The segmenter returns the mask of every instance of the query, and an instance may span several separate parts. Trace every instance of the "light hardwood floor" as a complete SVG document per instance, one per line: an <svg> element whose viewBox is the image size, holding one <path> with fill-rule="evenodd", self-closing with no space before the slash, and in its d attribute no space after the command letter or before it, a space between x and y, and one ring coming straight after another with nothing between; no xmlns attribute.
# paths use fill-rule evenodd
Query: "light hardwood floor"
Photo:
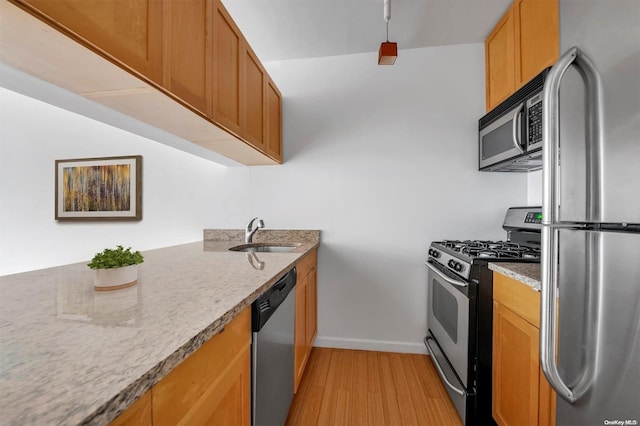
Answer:
<svg viewBox="0 0 640 426"><path fill-rule="evenodd" d="M429 357L424 355L361 351L324 348L313 348L299 389L293 400L286 426L313 425L341 425L358 426L381 425L389 426L402 425L412 426L435 425L449 426L463 424L446 392Z"/></svg>

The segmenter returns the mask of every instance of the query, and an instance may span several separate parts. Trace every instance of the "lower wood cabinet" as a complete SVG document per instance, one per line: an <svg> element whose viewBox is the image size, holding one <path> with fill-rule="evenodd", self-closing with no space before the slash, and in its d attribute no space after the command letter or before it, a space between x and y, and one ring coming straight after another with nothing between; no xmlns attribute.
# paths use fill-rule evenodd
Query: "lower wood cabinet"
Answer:
<svg viewBox="0 0 640 426"><path fill-rule="evenodd" d="M251 364L250 360L251 318L250 309L245 309L218 334L214 336L186 359L158 383L146 394L112 422L112 425L199 425L204 424L227 425L249 425L251 420Z"/></svg>
<svg viewBox="0 0 640 426"><path fill-rule="evenodd" d="M152 388L152 412L154 425L197 424L226 424L249 425L250 419L250 309L245 309L239 316L226 326L224 331L211 339L179 365L168 375Z"/></svg>
<svg viewBox="0 0 640 426"><path fill-rule="evenodd" d="M303 374L317 334L317 253L315 249L296 264L297 272L297 281L295 291L296 302L295 313L295 329L294 372L294 391L296 393Z"/></svg>
<svg viewBox="0 0 640 426"><path fill-rule="evenodd" d="M555 421L555 396L539 366L539 318L540 294L527 285L495 272L494 277L493 334L493 368L492 413L494 419L500 426L515 425L553 425Z"/></svg>
<svg viewBox="0 0 640 426"><path fill-rule="evenodd" d="M110 426L143 426L152 425L151 398L151 391L148 391L133 404L110 423Z"/></svg>

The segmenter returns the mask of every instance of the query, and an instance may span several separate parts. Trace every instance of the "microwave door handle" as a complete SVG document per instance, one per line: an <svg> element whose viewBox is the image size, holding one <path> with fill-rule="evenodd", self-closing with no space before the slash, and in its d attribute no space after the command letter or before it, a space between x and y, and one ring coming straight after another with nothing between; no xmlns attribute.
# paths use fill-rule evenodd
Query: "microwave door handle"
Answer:
<svg viewBox="0 0 640 426"><path fill-rule="evenodd" d="M524 153L524 149L522 148L522 144L520 138L521 133L522 125L521 126L522 121L519 117L524 108L524 102L515 110L512 121L512 135L514 146L521 152L519 153Z"/></svg>

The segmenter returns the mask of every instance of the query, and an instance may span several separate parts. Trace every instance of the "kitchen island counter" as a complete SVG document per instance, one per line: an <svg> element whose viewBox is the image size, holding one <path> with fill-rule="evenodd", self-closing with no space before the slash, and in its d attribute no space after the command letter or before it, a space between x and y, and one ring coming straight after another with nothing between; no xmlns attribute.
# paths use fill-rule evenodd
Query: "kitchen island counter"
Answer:
<svg viewBox="0 0 640 426"><path fill-rule="evenodd" d="M489 269L521 282L532 287L535 291L540 291L541 285L541 269L539 263L517 263L501 262L499 263L489 263Z"/></svg>
<svg viewBox="0 0 640 426"><path fill-rule="evenodd" d="M93 290L93 272L86 267L87 262L0 277L0 424L107 424L128 407L229 322L296 264L303 256L319 244L319 231L307 231L312 238L301 241L294 251L286 253L253 253L231 252L226 249L243 242L238 240L198 242L142 252L146 260L139 267L138 284L127 289L99 292Z"/></svg>

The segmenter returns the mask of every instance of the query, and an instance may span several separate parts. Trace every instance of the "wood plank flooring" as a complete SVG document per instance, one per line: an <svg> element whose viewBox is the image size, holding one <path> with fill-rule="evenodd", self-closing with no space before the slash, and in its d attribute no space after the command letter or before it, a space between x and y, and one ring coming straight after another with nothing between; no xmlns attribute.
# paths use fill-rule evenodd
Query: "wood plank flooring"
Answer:
<svg viewBox="0 0 640 426"><path fill-rule="evenodd" d="M388 426L402 425L411 426L438 426L463 425L429 357L422 355L348 350L314 347L297 393L293 399L286 426L305 426L309 425Z"/></svg>

